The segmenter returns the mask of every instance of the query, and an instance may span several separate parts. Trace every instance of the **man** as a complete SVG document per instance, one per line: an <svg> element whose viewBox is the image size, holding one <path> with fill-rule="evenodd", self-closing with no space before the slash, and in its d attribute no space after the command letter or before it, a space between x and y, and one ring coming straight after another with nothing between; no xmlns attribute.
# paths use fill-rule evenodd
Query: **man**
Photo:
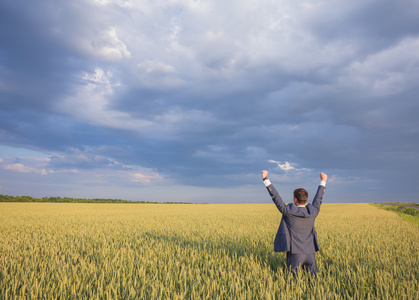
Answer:
<svg viewBox="0 0 419 300"><path fill-rule="evenodd" d="M268 172L264 170L262 173L262 179L270 194L274 203L282 214L282 218L274 243L274 252L287 252L287 266L296 277L299 266L308 271L314 276L316 276L316 265L315 252L319 250L317 235L314 225L315 219L319 213L322 202L322 198L326 188L327 174L320 173L321 182L317 190L317 192L311 204L305 205L309 195L305 189L299 188L294 191L294 203L286 205L281 198L275 188L268 179Z"/></svg>

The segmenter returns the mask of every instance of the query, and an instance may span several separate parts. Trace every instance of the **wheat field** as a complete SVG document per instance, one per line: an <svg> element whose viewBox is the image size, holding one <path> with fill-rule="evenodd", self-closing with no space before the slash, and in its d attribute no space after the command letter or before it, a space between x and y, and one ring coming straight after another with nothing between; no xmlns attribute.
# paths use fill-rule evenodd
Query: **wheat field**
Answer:
<svg viewBox="0 0 419 300"><path fill-rule="evenodd" d="M273 253L273 241L281 216L273 204L224 205L206 204L199 205L185 204L85 204L63 203L0 203L0 299L7 299L379 299L418 299L419 259L419 227L405 221L394 213L382 210L367 204L324 204L316 221L320 250L316 255L318 266L317 280L310 280L304 273L295 280L286 268L284 253Z"/></svg>

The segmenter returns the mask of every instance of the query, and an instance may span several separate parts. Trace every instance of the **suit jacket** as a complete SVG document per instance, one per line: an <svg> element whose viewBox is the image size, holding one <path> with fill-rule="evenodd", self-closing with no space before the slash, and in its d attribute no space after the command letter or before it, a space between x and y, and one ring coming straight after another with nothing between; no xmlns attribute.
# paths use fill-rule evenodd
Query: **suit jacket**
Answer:
<svg viewBox="0 0 419 300"><path fill-rule="evenodd" d="M311 204L308 204L304 207L298 207L293 204L286 205L281 198L274 186L271 183L267 188L274 202L281 213L282 213L282 217L279 228L274 241L274 252L282 252L286 251L295 254L309 254L314 253L319 250L317 235L314 225L315 219L319 213L322 202L322 198L326 188L321 185L318 188L315 196Z"/></svg>

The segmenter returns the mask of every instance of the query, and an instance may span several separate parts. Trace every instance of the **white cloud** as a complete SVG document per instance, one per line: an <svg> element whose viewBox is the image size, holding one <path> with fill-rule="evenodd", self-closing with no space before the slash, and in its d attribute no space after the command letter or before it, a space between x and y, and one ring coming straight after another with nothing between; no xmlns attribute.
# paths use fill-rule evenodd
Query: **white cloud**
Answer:
<svg viewBox="0 0 419 300"><path fill-rule="evenodd" d="M268 162L275 163L280 169L285 171L294 170L305 170L304 168L302 169L297 169L293 166L287 161L286 161L283 163L280 161L269 160Z"/></svg>
<svg viewBox="0 0 419 300"><path fill-rule="evenodd" d="M12 164L7 164L3 166L4 169L13 171L21 173L34 173L43 175L47 175L48 173L48 171L44 169L37 169L30 167L24 165L20 163L16 163Z"/></svg>
<svg viewBox="0 0 419 300"><path fill-rule="evenodd" d="M43 175L62 173L71 173L76 174L80 173L78 170L74 169L62 169L58 170L56 169L46 168L46 164L41 162L49 162L49 160L45 160L29 159L27 163L31 163L35 166L33 167L29 166L25 164L19 163L6 164L2 165L3 169L20 173L31 173Z"/></svg>
<svg viewBox="0 0 419 300"><path fill-rule="evenodd" d="M131 58L131 53L127 50L127 46L119 39L115 28L111 27L109 29L104 31L95 39L90 43L91 50L94 54L103 58L110 61L115 61L120 60L123 58Z"/></svg>
<svg viewBox="0 0 419 300"><path fill-rule="evenodd" d="M100 68L96 68L94 73L84 73L82 77L83 80L87 83L87 87L88 87L93 90L101 90L103 95L104 94L112 94L113 92L113 87L121 85L117 82L112 84L111 80L113 75L110 71L105 72L104 70Z"/></svg>
<svg viewBox="0 0 419 300"><path fill-rule="evenodd" d="M14 157L6 160L0 159L0 167L6 170L21 173L43 175L65 175L68 181L82 181L85 179L96 183L107 184L115 184L123 186L129 185L129 183L138 183L148 185L166 180L162 175L149 168L144 168L137 165L126 165L101 155L97 154L98 149L87 148L83 151L74 148L68 153L55 154L49 158L19 158L25 162L13 163Z"/></svg>
<svg viewBox="0 0 419 300"><path fill-rule="evenodd" d="M138 172L131 174L131 181L133 182L137 182L145 184L149 184L152 182L160 181L163 180L163 176L162 178L159 174L145 174Z"/></svg>

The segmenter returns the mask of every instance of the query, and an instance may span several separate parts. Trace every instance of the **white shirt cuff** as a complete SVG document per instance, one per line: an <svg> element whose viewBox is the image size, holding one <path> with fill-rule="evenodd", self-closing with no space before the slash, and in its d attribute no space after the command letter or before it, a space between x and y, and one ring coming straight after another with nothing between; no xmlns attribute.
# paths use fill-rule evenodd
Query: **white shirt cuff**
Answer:
<svg viewBox="0 0 419 300"><path fill-rule="evenodd" d="M272 184L271 183L269 180L269 179L267 179L263 180L263 181L266 187L267 187Z"/></svg>
<svg viewBox="0 0 419 300"><path fill-rule="evenodd" d="M320 185L324 186L325 188L326 186L326 181L321 181Z"/></svg>

